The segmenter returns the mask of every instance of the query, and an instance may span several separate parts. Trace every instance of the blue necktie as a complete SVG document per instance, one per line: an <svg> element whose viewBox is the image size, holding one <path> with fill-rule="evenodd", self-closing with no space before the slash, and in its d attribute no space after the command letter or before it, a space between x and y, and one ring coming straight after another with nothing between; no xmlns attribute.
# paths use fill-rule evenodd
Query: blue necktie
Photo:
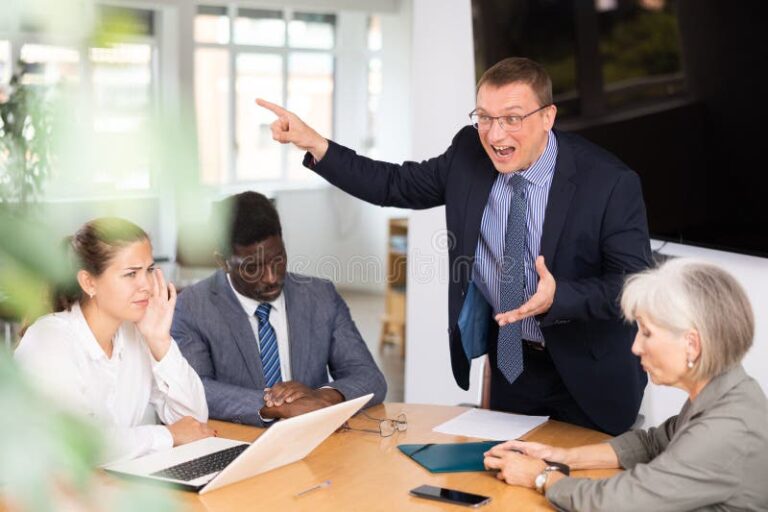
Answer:
<svg viewBox="0 0 768 512"><path fill-rule="evenodd" d="M268 303L263 303L258 306L255 314L258 318L260 355L264 377L265 387L271 387L275 384L282 381L281 376L280 360L275 330L269 322L270 311L272 306Z"/></svg>
<svg viewBox="0 0 768 512"><path fill-rule="evenodd" d="M525 275L524 258L526 246L527 224L527 203L525 197L527 183L523 177L518 174L514 174L509 178L509 183L513 188L506 228L500 291L501 312L507 312L522 306L524 298ZM497 351L497 366L508 382L513 383L522 372L523 368L522 339L522 321L511 323L499 328Z"/></svg>

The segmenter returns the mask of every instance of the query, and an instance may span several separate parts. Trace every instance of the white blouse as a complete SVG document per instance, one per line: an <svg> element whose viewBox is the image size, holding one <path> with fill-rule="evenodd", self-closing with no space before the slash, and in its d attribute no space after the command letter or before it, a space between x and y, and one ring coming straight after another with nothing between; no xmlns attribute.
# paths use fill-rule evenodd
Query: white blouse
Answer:
<svg viewBox="0 0 768 512"><path fill-rule="evenodd" d="M77 303L71 310L47 315L37 320L25 333L14 355L16 361L47 395L59 401L61 405L102 425L106 433L107 451L104 463L131 459L161 449L171 448L173 444L171 433L164 425L156 425L150 404L163 423L171 424L186 416L192 416L203 423L208 419L208 410L203 386L198 376L181 354L174 340L161 362L155 360L134 323L124 322L118 330L113 341L112 357L108 358L96 340L83 315Z"/></svg>

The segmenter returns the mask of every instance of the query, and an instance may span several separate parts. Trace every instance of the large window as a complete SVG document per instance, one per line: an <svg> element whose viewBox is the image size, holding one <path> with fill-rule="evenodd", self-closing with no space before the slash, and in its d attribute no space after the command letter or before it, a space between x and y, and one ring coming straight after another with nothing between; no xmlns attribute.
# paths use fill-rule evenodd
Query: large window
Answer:
<svg viewBox="0 0 768 512"><path fill-rule="evenodd" d="M4 66L0 70L5 70L5 66L9 65L10 57L10 45L9 41L5 40L0 40L0 66ZM3 71L0 71L4 75Z"/></svg>
<svg viewBox="0 0 768 512"><path fill-rule="evenodd" d="M314 179L301 165L302 152L288 145L280 145L272 140L270 126L275 118L273 114L256 106L255 99L260 97L287 107L324 135L333 136L334 67L336 40L336 15L285 10L255 9L230 5L226 6L199 6L195 21L195 87L201 179L207 185L222 185L253 182L288 182L301 183Z"/></svg>
<svg viewBox="0 0 768 512"><path fill-rule="evenodd" d="M24 66L25 70L23 82L28 85L51 86L64 86L70 84L78 84L80 77L80 63L81 59L80 52L75 48L42 44L27 43L21 45L20 54L20 59Z"/></svg>
<svg viewBox="0 0 768 512"><path fill-rule="evenodd" d="M0 101L2 98L2 84L7 84L10 78L11 64L11 47L9 41L0 39Z"/></svg>
<svg viewBox="0 0 768 512"><path fill-rule="evenodd" d="M148 135L153 107L153 49L151 43L117 44L108 48L91 48L89 52L92 84L92 97L94 112L94 146L102 149L96 154L97 170L94 179L98 182L105 183L114 182L120 189L145 189L151 186L151 161L149 151L151 144ZM122 150L121 158L117 160L113 158L115 147ZM126 146L123 141L129 141Z"/></svg>
<svg viewBox="0 0 768 512"><path fill-rule="evenodd" d="M86 195L148 190L152 185L152 165L150 137L150 121L155 112L157 81L157 48L154 25L154 12L149 10L109 7L97 8L98 23L110 27L109 38L104 37L99 45L84 46L77 43L69 44L60 40L47 42L44 35L15 35L0 43L0 79L7 84L12 73L23 73L23 85L49 90L48 97L63 100L56 112L67 117L58 121L66 123L67 129L59 133L67 140L60 141L66 153L58 164L48 190L54 196ZM18 52L19 63L10 61L14 49Z"/></svg>
<svg viewBox="0 0 768 512"><path fill-rule="evenodd" d="M367 120L367 134L365 146L365 153L372 158L379 158L377 140L379 112L383 87L382 40L381 17L373 15L369 19L367 38L367 46L369 55L368 64L368 71Z"/></svg>

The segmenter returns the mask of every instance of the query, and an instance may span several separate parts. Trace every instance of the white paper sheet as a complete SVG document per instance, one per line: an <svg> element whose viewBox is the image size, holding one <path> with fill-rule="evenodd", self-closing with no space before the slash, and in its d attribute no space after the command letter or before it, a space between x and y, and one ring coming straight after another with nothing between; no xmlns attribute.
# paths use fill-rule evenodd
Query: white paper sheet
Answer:
<svg viewBox="0 0 768 512"><path fill-rule="evenodd" d="M549 419L545 416L529 416L513 414L482 409L473 409L435 427L432 431L449 434L492 440L506 440L518 438Z"/></svg>

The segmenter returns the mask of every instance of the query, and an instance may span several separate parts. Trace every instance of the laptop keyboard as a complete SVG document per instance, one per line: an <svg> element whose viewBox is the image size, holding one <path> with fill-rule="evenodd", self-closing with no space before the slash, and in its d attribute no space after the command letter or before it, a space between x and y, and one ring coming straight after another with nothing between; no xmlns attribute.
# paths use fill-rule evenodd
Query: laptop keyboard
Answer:
<svg viewBox="0 0 768 512"><path fill-rule="evenodd" d="M153 473L152 476L167 478L183 481L190 481L209 474L218 472L222 470L228 465L250 445L246 444L242 444L234 447L212 453Z"/></svg>

